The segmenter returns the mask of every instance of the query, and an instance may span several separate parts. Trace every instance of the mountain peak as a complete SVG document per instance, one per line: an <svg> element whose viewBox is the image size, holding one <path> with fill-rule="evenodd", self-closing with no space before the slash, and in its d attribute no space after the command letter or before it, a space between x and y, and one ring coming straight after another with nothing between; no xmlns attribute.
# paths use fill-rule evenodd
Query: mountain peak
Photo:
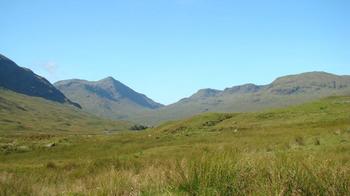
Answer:
<svg viewBox="0 0 350 196"><path fill-rule="evenodd" d="M204 89L201 89L196 93L190 97L194 99L199 98L205 98L215 96L221 92L222 91L214 89L208 88Z"/></svg>
<svg viewBox="0 0 350 196"><path fill-rule="evenodd" d="M260 90L263 86L256 85L251 83L247 83L249 84L244 84L239 86L235 86L230 88L226 88L224 91L224 93L230 93L228 94L239 93L254 93Z"/></svg>
<svg viewBox="0 0 350 196"><path fill-rule="evenodd" d="M107 77L103 79L99 80L95 82L91 82L98 86L100 86L106 88L110 88L110 90L114 90L116 89L118 90L127 89L128 87L119 81L114 78L110 76L108 77Z"/></svg>
<svg viewBox="0 0 350 196"><path fill-rule="evenodd" d="M111 76L109 76L100 80L98 81L118 81Z"/></svg>
<svg viewBox="0 0 350 196"><path fill-rule="evenodd" d="M55 83L56 87L62 91L66 96L75 101L81 104L83 107L89 111L102 116L110 117L120 119L124 119L133 114L138 113L144 110L150 109L154 109L162 107L164 105L155 102L143 94L137 92L112 77L107 77L97 81L70 80L64 81L60 81Z"/></svg>
<svg viewBox="0 0 350 196"><path fill-rule="evenodd" d="M315 71L317 72L308 72L294 75L290 75L278 78L269 85L269 91L273 93L288 95L301 93L312 92L316 92L320 90L330 90L343 89L349 87L350 78L345 76L340 76L325 72Z"/></svg>
<svg viewBox="0 0 350 196"><path fill-rule="evenodd" d="M315 71L311 72L307 72L299 74L289 75L280 77L276 79L273 83L277 83L283 81L298 81L299 79L306 80L318 80L329 79L333 79L341 77L341 76L336 75L329 73L321 71Z"/></svg>

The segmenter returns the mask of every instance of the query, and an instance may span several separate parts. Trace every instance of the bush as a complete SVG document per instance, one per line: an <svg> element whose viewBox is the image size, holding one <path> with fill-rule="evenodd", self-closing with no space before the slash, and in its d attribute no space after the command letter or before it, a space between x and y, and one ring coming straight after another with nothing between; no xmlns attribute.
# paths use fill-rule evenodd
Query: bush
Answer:
<svg viewBox="0 0 350 196"><path fill-rule="evenodd" d="M295 141L298 145L303 146L305 145L305 142L303 137L299 136L298 135L295 139Z"/></svg>
<svg viewBox="0 0 350 196"><path fill-rule="evenodd" d="M56 169L57 167L57 165L53 162L49 161L51 162L49 162L46 164L46 168L51 169Z"/></svg>
<svg viewBox="0 0 350 196"><path fill-rule="evenodd" d="M132 125L134 126L130 127L130 130L135 130L136 131L148 129L148 127L143 125Z"/></svg>

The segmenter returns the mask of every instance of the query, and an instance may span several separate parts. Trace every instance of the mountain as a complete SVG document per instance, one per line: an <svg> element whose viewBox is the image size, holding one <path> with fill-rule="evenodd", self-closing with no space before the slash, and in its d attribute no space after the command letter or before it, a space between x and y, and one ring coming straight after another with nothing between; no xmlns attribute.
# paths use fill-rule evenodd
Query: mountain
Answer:
<svg viewBox="0 0 350 196"><path fill-rule="evenodd" d="M257 111L272 108L284 107L290 105L302 103L333 95L350 95L350 76L340 76L324 72L309 72L300 74L281 77L277 79L270 84L264 85L246 84L229 88L223 90L207 89L203 89L189 97L183 99L178 102L156 110L146 113L139 117L134 118L137 121L152 124L158 123L164 121L184 118L198 114L208 112L238 112Z"/></svg>
<svg viewBox="0 0 350 196"><path fill-rule="evenodd" d="M62 93L58 90L49 82L44 78L34 73L30 70L19 66L14 62L6 57L0 54L0 87L30 96L41 97L45 99L61 103L68 103L73 105L77 107L81 107L77 104L72 102Z"/></svg>
<svg viewBox="0 0 350 196"><path fill-rule="evenodd" d="M80 104L86 111L105 117L116 119L128 119L135 116L141 115L142 112L153 110L164 106L155 102L146 96L137 92L111 77L109 77L95 82L75 79L56 82L54 85L70 99Z"/></svg>
<svg viewBox="0 0 350 196"><path fill-rule="evenodd" d="M4 133L8 134L35 133L41 133L45 135L50 134L71 134L104 133L128 129L133 125L123 121L115 121L102 119L88 113L84 112L80 109L71 106L67 104L63 104L38 97L29 96L0 88L0 136Z"/></svg>

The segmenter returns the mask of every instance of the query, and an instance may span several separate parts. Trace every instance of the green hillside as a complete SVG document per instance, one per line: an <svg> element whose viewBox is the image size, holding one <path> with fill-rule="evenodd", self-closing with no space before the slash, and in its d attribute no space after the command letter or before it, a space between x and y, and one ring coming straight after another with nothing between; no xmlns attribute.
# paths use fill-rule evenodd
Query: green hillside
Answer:
<svg viewBox="0 0 350 196"><path fill-rule="evenodd" d="M184 120L169 122L157 127L157 131L179 134L188 133L192 134L194 133L206 131L231 131L236 133L248 130L253 130L259 133L266 132L272 133L270 131L278 129L279 131L292 130L296 131L302 129L312 130L327 129L327 127L333 128L335 126L344 128L344 129L350 126L350 97L330 97L320 100L302 105L294 106L283 109L277 109L264 112L238 113L208 113L200 115Z"/></svg>
<svg viewBox="0 0 350 196"><path fill-rule="evenodd" d="M321 100L287 108L253 113L210 113L197 116L184 120L165 123L158 127L140 132L121 132L109 135L58 135L52 134L48 137L39 137L35 134L27 135L1 135L0 140L0 195L348 195L350 188L350 97L330 97ZM56 141L56 146L49 148L42 145Z"/></svg>
<svg viewBox="0 0 350 196"><path fill-rule="evenodd" d="M56 134L64 134L99 133L116 131L120 130L124 130L131 126L130 123L105 120L93 116L93 115L83 112L79 109L69 104L63 104L46 100L42 98L28 96L4 89L0 89L0 134L22 134L33 133Z"/></svg>

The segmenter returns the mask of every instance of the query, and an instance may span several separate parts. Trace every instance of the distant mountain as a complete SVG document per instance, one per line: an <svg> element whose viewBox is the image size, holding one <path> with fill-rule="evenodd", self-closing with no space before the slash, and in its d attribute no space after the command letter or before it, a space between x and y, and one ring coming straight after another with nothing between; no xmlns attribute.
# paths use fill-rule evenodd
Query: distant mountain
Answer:
<svg viewBox="0 0 350 196"><path fill-rule="evenodd" d="M0 54L0 87L14 91L18 93L21 93L26 95L45 98L45 99L61 103L68 103L73 105L77 107L81 107L75 103L70 101L65 95L58 90L49 82L44 78L34 73L30 70L19 66L11 60L4 56Z"/></svg>
<svg viewBox="0 0 350 196"><path fill-rule="evenodd" d="M163 107L163 105L155 102L146 96L135 91L111 77L109 77L95 82L75 79L56 82L54 85L70 99L80 104L86 111L105 117L116 119L128 119L139 115L143 112Z"/></svg>
<svg viewBox="0 0 350 196"><path fill-rule="evenodd" d="M238 112L257 111L272 108L283 107L295 104L298 104L328 96L335 95L350 95L350 76L340 76L323 72L309 72L296 75L291 75L279 78L267 85L263 85L247 84L224 89L226 90L204 89L200 90L189 98L185 98L176 103L167 106L154 111L148 112L134 120L141 121L152 124L168 120L179 119L206 112Z"/></svg>

